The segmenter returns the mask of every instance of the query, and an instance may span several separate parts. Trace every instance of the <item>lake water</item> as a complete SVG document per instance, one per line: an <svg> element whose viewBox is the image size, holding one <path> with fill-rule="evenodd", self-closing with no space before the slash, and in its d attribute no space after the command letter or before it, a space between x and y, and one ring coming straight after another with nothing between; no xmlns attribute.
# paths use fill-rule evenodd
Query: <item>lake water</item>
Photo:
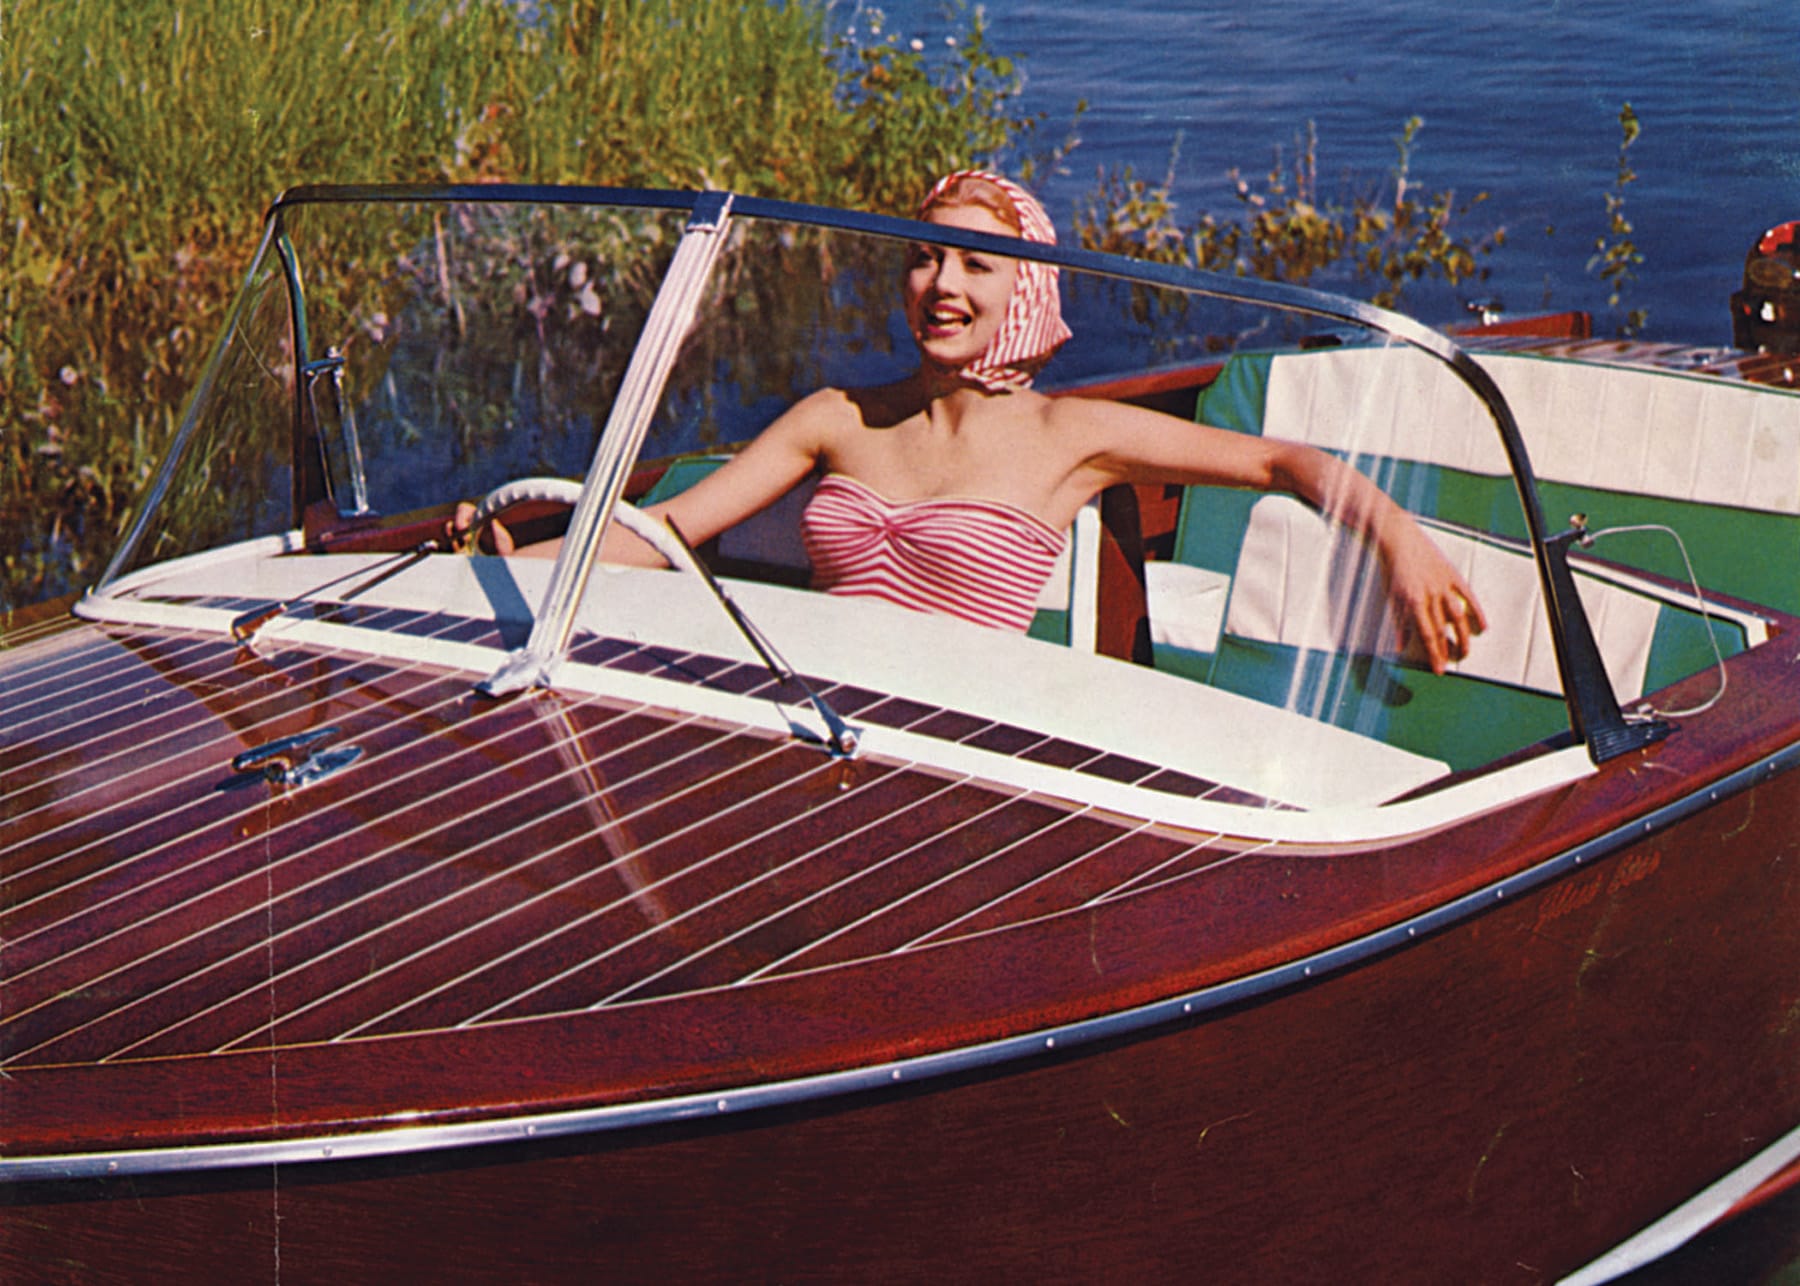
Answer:
<svg viewBox="0 0 1800 1286"><path fill-rule="evenodd" d="M1203 0L986 0L990 45L1024 63L1026 111L1046 114L1040 141L1062 140L1081 100L1080 145L1041 191L1065 230L1102 169L1130 164L1141 178L1161 179L1179 138L1174 184L1184 224L1203 208L1227 217L1238 208L1225 174L1235 166L1254 182L1267 173L1275 151L1316 124L1321 194L1374 185L1394 169L1398 134L1410 116L1425 120L1412 149L1411 182L1428 191L1490 194L1460 225L1471 233L1503 224L1507 242L1490 257L1491 279L1462 287L1463 297L1498 296L1514 314L1551 308L1588 308L1603 334L1617 329L1626 308L1647 309L1647 336L1707 344L1730 343L1727 297L1740 285L1745 252L1767 226L1800 216L1800 37L1791 7L1768 0L1514 0L1506 2L1287 0L1226 4ZM1628 156L1638 176L1623 192L1642 262L1616 313L1607 311L1605 284L1586 267L1607 221L1605 198L1617 176L1621 105L1631 103L1643 127ZM938 0L884 0L885 30L937 44L958 25ZM1439 321L1460 306L1446 291L1409 290L1402 308ZM852 0L838 0L839 18L869 24Z"/></svg>

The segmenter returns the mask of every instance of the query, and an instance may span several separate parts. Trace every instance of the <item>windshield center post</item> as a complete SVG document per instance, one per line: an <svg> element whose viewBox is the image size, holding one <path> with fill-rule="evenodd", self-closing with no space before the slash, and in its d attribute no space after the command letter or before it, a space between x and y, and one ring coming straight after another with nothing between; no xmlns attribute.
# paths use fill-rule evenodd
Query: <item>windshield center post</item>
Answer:
<svg viewBox="0 0 1800 1286"><path fill-rule="evenodd" d="M710 191L699 194L609 415L527 643L476 688L487 696L502 696L529 686L551 686L556 665L565 653L576 610L589 584L604 530L622 494L660 396L725 239L732 199L730 193Z"/></svg>

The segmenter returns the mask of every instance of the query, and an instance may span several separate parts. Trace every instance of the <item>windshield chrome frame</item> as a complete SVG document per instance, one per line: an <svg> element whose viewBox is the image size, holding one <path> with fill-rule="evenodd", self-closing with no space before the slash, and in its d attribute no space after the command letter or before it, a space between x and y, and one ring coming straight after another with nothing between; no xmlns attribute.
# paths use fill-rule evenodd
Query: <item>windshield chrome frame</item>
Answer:
<svg viewBox="0 0 1800 1286"><path fill-rule="evenodd" d="M262 238L238 286L237 292L196 384L183 409L179 425L165 452L149 488L139 500L126 534L89 595L103 595L129 564L172 482L225 362L226 355L239 340L240 330L252 285L265 263L277 235L275 218L266 218Z"/></svg>
<svg viewBox="0 0 1800 1286"><path fill-rule="evenodd" d="M296 466L293 472L295 522L298 526L313 485L309 471L316 463L319 488L343 519L370 515L365 468L353 411L344 397L342 378L346 359L337 347L328 345L323 356L314 358L304 279L297 252L283 229L273 240L287 281L296 368L294 419ZM333 470L324 424L319 413L317 392L320 379L327 379L337 419L343 465L350 492L351 507L345 508Z"/></svg>

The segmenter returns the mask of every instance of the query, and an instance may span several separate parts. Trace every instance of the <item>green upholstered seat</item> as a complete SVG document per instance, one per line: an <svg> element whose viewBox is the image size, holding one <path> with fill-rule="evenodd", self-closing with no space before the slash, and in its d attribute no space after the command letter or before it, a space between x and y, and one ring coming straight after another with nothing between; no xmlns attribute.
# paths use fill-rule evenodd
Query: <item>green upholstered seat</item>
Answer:
<svg viewBox="0 0 1800 1286"><path fill-rule="evenodd" d="M1564 730L1567 720L1553 673L1522 655L1541 645L1516 627L1502 649L1483 639L1480 662L1441 676L1369 639L1295 638L1269 625L1267 610L1244 610L1245 596L1270 593L1268 581L1303 577L1296 564L1330 556L1292 536L1294 518L1247 554L1245 544L1263 495L1195 486L1183 496L1171 568L1160 569L1163 585L1178 585L1189 568L1198 603L1212 590L1211 618L1198 629L1167 619L1172 596L1153 592L1150 609L1157 667L1318 717L1465 769ZM1661 421L1589 428L1599 461L1632 450L1632 433L1670 432L1669 417L1711 416L1710 441L1756 453L1800 438L1800 400L1775 410L1785 421L1736 424L1729 417L1740 404L1721 405L1713 388L1673 384L1615 390L1611 384L1667 376L1594 367L1571 379L1561 364L1517 357L1486 360L1508 394L1534 457L1567 476L1539 475L1547 513L1589 513L1598 527L1662 523L1681 533L1705 585L1800 610L1795 552L1800 546L1800 476L1788 488L1748 475L1695 482L1682 476L1678 454L1646 445L1644 453L1664 457L1632 472L1635 483L1681 494L1623 492L1574 474L1567 450L1532 443L1559 431L1530 382L1553 380L1569 414L1629 417L1649 400L1663 404ZM1491 422L1463 425L1493 442L1465 455L1448 434L1429 432L1469 404L1486 419L1473 397L1426 381L1455 378L1418 354L1394 350L1330 351L1247 355L1233 357L1199 401L1198 419L1222 428L1308 441L1348 459L1419 516L1519 540L1524 519ZM1583 588L1607 661L1621 700L1632 700L1712 663L1717 649L1728 656L1753 641L1745 620L1708 617L1652 587L1608 584L1583 573ZM1385 373L1416 389L1422 426L1415 449L1404 423L1377 425L1377 451L1352 456L1347 446L1370 435L1331 421L1343 417L1334 402ZM1490 612L1534 613L1535 571L1520 549L1498 558L1490 540L1470 578ZM1685 581L1680 549L1666 533L1611 536L1602 551L1608 561ZM1777 553L1765 561L1743 557L1747 545ZM1288 615L1324 615L1327 609L1289 607ZM1447 550L1462 538L1439 531Z"/></svg>

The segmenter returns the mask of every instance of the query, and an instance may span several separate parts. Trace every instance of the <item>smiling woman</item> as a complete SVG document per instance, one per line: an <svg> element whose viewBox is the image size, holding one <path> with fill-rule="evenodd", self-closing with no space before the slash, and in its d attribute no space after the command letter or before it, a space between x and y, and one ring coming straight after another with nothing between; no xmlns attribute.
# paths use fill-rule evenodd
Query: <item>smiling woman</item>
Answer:
<svg viewBox="0 0 1800 1286"><path fill-rule="evenodd" d="M973 380L976 364L996 344L1020 273L1017 262L980 253L921 244L913 249L905 279L905 313L925 363L953 377L964 373ZM993 235L1008 235L1004 223L973 207L931 213L931 221Z"/></svg>
<svg viewBox="0 0 1800 1286"><path fill-rule="evenodd" d="M1062 319L1057 270L1049 265L921 245L906 277L907 314L925 362L947 368L959 379L992 391L1028 387L1040 368L1071 335ZM992 234L1017 236L1037 244L1055 244L1054 226L1038 199L999 175L980 171L960 171L939 179L920 206L920 216L930 222ZM980 344L968 341L974 351L946 361L926 344L925 315L938 308L935 321L950 328L944 338L974 319L969 312L985 302L998 320L992 330L983 332ZM968 310L959 311L953 306L958 286L967 295Z"/></svg>

